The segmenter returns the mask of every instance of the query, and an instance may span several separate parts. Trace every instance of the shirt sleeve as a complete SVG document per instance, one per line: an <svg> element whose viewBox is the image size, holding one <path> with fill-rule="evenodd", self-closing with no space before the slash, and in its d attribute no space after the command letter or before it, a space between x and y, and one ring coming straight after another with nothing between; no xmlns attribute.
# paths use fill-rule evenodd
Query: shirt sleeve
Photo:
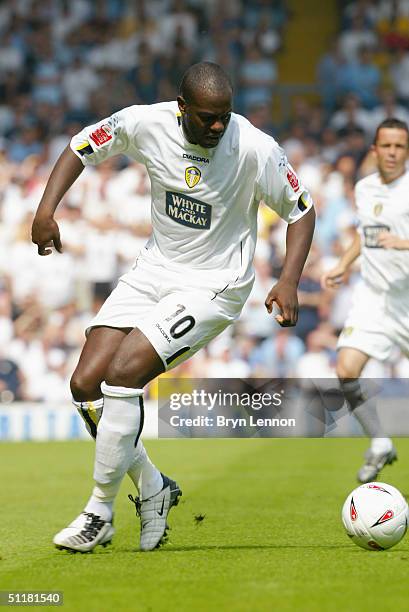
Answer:
<svg viewBox="0 0 409 612"><path fill-rule="evenodd" d="M70 146L72 150L81 160L84 165L96 165L108 158L120 154L127 154L136 160L143 163L144 161L143 155L138 150L138 127L140 120L141 112L137 111L139 107L133 106L122 110L102 120L97 123L86 127L77 134L71 139Z"/></svg>
<svg viewBox="0 0 409 612"><path fill-rule="evenodd" d="M304 187L291 165L288 161L284 151L274 140L270 139L268 154L263 155L260 160L260 169L258 177L256 181L256 197L258 201L262 201L288 223L293 223L303 216L313 206L313 202L308 190Z"/></svg>

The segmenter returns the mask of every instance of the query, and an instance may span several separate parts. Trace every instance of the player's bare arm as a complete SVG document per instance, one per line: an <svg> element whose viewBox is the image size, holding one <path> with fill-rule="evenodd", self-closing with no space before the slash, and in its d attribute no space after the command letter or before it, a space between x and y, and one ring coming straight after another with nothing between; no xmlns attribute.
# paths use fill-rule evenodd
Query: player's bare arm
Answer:
<svg viewBox="0 0 409 612"><path fill-rule="evenodd" d="M387 249L404 250L409 250L409 239L403 239L398 236L386 231L379 233L378 240L378 245L383 248Z"/></svg>
<svg viewBox="0 0 409 612"><path fill-rule="evenodd" d="M272 311L274 301L279 306L281 313L275 317L278 323L283 327L293 326L296 325L298 317L298 306L297 289L303 268L310 249L315 225L315 212L312 207L306 214L297 221L288 225L286 239L286 255L283 269L278 282L270 291L265 302L265 306L270 314Z"/></svg>
<svg viewBox="0 0 409 612"><path fill-rule="evenodd" d="M337 289L345 280L345 276L350 267L360 254L361 250L361 241L359 233L357 231L349 248L345 252L336 266L324 274L321 279L321 284L324 289L326 288Z"/></svg>
<svg viewBox="0 0 409 612"><path fill-rule="evenodd" d="M81 161L71 150L68 145L57 161L50 176L42 198L36 212L32 227L32 242L38 245L38 254L44 256L48 255L52 253L51 247L53 246L58 252L62 253L62 245L58 225L54 219L54 214L58 205L65 194L81 173L84 167Z"/></svg>

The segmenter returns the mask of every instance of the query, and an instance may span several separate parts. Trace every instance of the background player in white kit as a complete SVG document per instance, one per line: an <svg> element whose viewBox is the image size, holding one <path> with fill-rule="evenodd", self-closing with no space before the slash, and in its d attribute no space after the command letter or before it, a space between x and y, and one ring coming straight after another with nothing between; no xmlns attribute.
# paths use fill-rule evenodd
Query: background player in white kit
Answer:
<svg viewBox="0 0 409 612"><path fill-rule="evenodd" d="M346 399L367 435L372 438L371 445L366 454L365 461L357 475L359 482L369 482L375 479L384 465L392 463L397 457L391 439L383 436L374 400L365 395L358 380L367 361L372 357L382 361L390 359L395 346L399 346L405 355L409 354L409 175L406 167L409 139L408 127L404 122L392 118L384 121L378 126L372 148L379 171L360 180L356 186L356 203L359 225L353 243L341 258L337 266L322 277L323 286L335 288L343 281L345 274L357 257L361 255L361 267L362 281L354 291L353 304L338 342L337 374Z"/></svg>
<svg viewBox="0 0 409 612"><path fill-rule="evenodd" d="M95 487L85 509L74 522L55 536L54 543L60 548L88 551L111 540L114 530L112 525L113 503L126 471L141 493L135 504L141 517L141 550L151 550L162 542L167 526L166 517L181 493L177 484L162 474L150 461L140 439L143 422L143 387L156 376L192 355L237 319L252 287L254 276L252 265L257 232L257 209L261 199L288 222L286 258L280 279L265 298L268 313L276 301L282 313L275 318L282 326L295 325L298 315L297 286L312 239L315 215L309 194L299 182L282 150L272 138L258 130L242 117L232 113L232 88L229 78L218 65L204 62L190 67L182 81L178 101L145 106L131 106L84 130L74 137L58 161L51 175L33 223L32 236L40 255L49 255L51 245L61 252L61 242L58 228L53 216L58 203L86 165L98 163L110 156L122 153L145 164L151 179L152 197L152 236L138 257L131 271L124 275L91 324L79 362L71 381L72 398L96 439L94 474Z"/></svg>

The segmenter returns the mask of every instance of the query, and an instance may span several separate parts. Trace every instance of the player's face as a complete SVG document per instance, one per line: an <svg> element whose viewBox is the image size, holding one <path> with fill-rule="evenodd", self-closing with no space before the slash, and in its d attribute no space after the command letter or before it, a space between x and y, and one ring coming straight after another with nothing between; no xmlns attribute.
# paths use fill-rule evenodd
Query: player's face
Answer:
<svg viewBox="0 0 409 612"><path fill-rule="evenodd" d="M182 114L182 120L184 129L189 142L200 145L205 148L212 148L218 145L229 123L232 110L232 103L231 92L229 91L216 96L203 93L198 93L192 101L186 102L182 97L178 97L179 108Z"/></svg>
<svg viewBox="0 0 409 612"><path fill-rule="evenodd" d="M379 171L385 182L391 182L401 176L405 171L408 149L408 135L405 130L397 128L385 128L380 129L375 143L372 148L375 154Z"/></svg>

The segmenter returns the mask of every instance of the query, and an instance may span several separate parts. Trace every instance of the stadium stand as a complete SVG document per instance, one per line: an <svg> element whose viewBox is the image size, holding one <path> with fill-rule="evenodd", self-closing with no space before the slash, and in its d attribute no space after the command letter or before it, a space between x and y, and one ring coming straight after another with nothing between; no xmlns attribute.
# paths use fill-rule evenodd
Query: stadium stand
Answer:
<svg viewBox="0 0 409 612"><path fill-rule="evenodd" d="M68 400L68 381L83 342L83 330L120 275L130 265L149 234L149 182L142 166L119 158L86 170L68 194L58 214L65 251L62 255L40 258L30 240L30 224L50 170L61 151L80 127L127 105L174 98L181 73L193 62L204 58L222 63L232 76L236 89L236 110L247 115L254 124L280 139L295 169L314 195L318 217L314 246L300 286L300 322L294 330L282 330L264 314L264 295L282 265L285 226L266 209L260 211L259 241L256 254L257 279L251 298L236 326L174 372L172 376L211 376L223 367L228 376L297 376L305 364L319 362L327 372L333 371L336 335L341 330L355 277L337 294L320 289L319 278L349 241L354 225L353 182L373 169L366 153L376 124L390 114L408 120L409 22L408 3L364 0L326 3L325 36L313 42L313 56L303 55L301 71L298 66L303 50L311 44L311 22L303 11L297 13L294 2L282 0L229 0L219 4L214 0L102 0L98 1L6 0L0 4L0 328L0 402L19 400ZM286 117L273 112L274 98L290 82L308 86L313 96L290 92ZM403 373L408 369L397 353L392 372ZM374 363L375 371L382 375L385 367Z"/></svg>

